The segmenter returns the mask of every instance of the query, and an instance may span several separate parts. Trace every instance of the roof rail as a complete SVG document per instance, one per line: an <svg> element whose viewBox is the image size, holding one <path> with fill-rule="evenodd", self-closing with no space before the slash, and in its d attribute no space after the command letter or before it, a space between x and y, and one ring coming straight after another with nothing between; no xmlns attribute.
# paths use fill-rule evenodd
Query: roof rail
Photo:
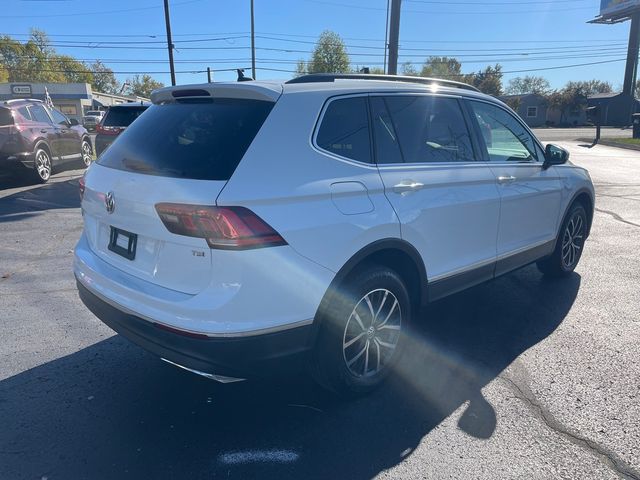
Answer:
<svg viewBox="0 0 640 480"><path fill-rule="evenodd" d="M9 99L4 101L5 104L9 104L17 102L37 102L44 103L42 100L29 98L18 98L14 99Z"/></svg>
<svg viewBox="0 0 640 480"><path fill-rule="evenodd" d="M308 74L297 77L286 82L288 84L327 82L333 82L338 79L376 80L426 84L435 84L448 87L459 88L473 91L480 92L477 88L471 85L456 81L442 79L421 77L409 76L385 75L379 74L344 74L322 73L316 74Z"/></svg>

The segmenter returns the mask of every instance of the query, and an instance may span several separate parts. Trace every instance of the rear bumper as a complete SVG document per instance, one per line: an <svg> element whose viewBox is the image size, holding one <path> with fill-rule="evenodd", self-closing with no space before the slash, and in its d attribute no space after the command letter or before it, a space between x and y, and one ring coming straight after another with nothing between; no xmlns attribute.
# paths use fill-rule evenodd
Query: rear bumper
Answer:
<svg viewBox="0 0 640 480"><path fill-rule="evenodd" d="M34 158L32 153L27 152L23 153L18 153L9 155L3 154L5 155L0 154L0 169L9 169L34 168Z"/></svg>
<svg viewBox="0 0 640 480"><path fill-rule="evenodd" d="M256 335L247 334L241 337L209 337L175 329L168 329L160 324L140 318L119 309L94 294L78 281L77 285L80 298L93 314L115 331L141 347L162 358L184 367L204 373L237 378L255 378L296 373L306 364L306 357L311 347L312 325L306 325L276 332Z"/></svg>

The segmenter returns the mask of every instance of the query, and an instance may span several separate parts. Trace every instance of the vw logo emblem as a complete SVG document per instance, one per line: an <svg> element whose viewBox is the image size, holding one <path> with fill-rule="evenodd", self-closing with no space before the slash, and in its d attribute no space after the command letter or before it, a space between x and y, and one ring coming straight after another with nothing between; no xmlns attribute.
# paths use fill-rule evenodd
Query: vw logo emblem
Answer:
<svg viewBox="0 0 640 480"><path fill-rule="evenodd" d="M111 191L106 194L105 199L105 204L106 210L110 215L115 209L115 202L114 195L112 191Z"/></svg>

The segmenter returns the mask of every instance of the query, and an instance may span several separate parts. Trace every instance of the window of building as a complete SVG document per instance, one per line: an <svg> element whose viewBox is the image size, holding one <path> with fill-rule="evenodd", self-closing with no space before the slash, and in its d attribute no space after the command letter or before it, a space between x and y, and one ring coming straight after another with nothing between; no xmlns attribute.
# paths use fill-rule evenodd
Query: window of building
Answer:
<svg viewBox="0 0 640 480"><path fill-rule="evenodd" d="M351 97L331 101L323 117L316 139L317 147L337 155L365 163L371 163L371 151L368 121L367 97Z"/></svg>
<svg viewBox="0 0 640 480"><path fill-rule="evenodd" d="M538 107L536 106L531 106L527 108L527 118L536 118L538 115Z"/></svg>

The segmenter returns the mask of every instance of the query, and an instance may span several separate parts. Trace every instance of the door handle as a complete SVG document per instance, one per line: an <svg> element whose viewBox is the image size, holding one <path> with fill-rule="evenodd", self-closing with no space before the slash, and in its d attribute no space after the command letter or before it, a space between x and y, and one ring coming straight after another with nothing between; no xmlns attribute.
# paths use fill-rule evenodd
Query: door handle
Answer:
<svg viewBox="0 0 640 480"><path fill-rule="evenodd" d="M393 189L394 193L400 193L398 194L416 191L424 187L424 183L417 182L410 180L405 180L400 183L395 185L394 185Z"/></svg>
<svg viewBox="0 0 640 480"><path fill-rule="evenodd" d="M497 182L500 184L506 184L513 183L516 179L516 177L514 176L508 175L510 176L500 176L497 178Z"/></svg>
<svg viewBox="0 0 640 480"><path fill-rule="evenodd" d="M49 131L46 129L41 129L40 132L42 133L46 133Z"/></svg>

